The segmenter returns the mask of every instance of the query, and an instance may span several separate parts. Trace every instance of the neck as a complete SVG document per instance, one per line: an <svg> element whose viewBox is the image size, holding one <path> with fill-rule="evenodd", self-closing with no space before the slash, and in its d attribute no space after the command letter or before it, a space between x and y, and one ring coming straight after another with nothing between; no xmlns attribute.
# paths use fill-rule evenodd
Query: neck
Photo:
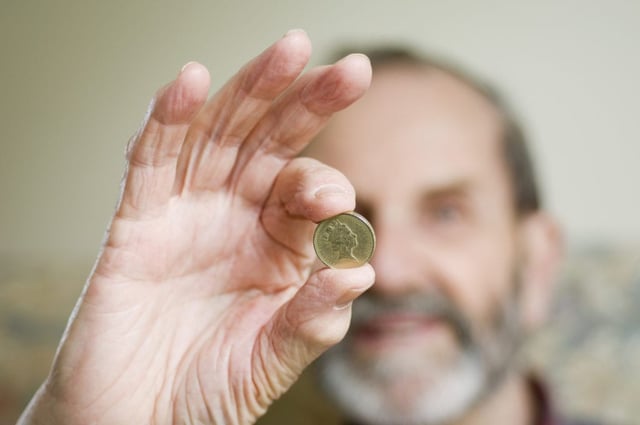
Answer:
<svg viewBox="0 0 640 425"><path fill-rule="evenodd" d="M515 425L529 425L533 424L534 408L529 386L525 378L521 375L517 373L512 373L506 377L499 387L491 394L459 421L450 425L477 425L496 424L501 423Z"/></svg>

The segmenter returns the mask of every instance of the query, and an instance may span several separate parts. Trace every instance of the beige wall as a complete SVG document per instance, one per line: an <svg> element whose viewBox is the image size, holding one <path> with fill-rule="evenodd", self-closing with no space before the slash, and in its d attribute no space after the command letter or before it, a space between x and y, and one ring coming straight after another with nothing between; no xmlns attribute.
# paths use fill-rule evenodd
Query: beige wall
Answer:
<svg viewBox="0 0 640 425"><path fill-rule="evenodd" d="M216 88L241 64L291 27L305 27L315 44L314 61L319 61L336 42L349 41L370 43L401 39L450 57L504 86L528 124L552 209L559 215L572 239L605 239L640 241L640 206L635 189L640 180L640 126L638 122L640 91L640 1L562 1L515 2L504 0L415 1L395 2L355 1L154 1L3 1L0 11L0 142L0 258L32 264L85 262L93 259L117 195L124 144L136 127L154 90L173 76L185 61L196 59L210 67Z"/></svg>

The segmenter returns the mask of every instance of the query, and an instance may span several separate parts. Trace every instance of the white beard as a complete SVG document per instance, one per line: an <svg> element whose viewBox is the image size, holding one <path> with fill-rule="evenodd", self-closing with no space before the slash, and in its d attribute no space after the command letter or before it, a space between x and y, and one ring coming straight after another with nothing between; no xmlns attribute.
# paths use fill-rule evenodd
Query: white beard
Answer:
<svg viewBox="0 0 640 425"><path fill-rule="evenodd" d="M477 356L467 353L460 356L455 363L444 372L436 376L420 369L419 362L408 359L388 359L370 368L362 368L350 362L345 348L339 345L324 355L320 361L320 378L325 390L339 405L348 416L360 422L373 425L432 425L445 423L461 416L478 400L487 384L486 370Z"/></svg>
<svg viewBox="0 0 640 425"><path fill-rule="evenodd" d="M393 301L357 300L354 306L354 322L356 326L386 311L398 311L421 312L446 318L458 339L458 348L446 360L431 348L421 352L419 348L408 350L402 347L389 351L375 360L359 360L350 351L350 334L340 343L325 353L318 361L319 379L325 391L349 418L368 425L441 425L453 422L466 414L498 385L512 365L523 336L518 318L518 307L515 293L496 309L496 315L492 324L488 329L473 329L471 322L463 317L448 300L436 294L409 296Z"/></svg>

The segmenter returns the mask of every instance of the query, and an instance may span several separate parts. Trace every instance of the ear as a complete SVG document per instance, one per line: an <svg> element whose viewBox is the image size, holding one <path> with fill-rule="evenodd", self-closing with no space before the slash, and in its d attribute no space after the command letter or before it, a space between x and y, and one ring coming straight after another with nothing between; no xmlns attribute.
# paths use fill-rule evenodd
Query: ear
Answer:
<svg viewBox="0 0 640 425"><path fill-rule="evenodd" d="M521 225L522 259L521 317L525 329L531 331L537 329L546 320L551 302L551 296L561 260L564 255L564 240L556 221L546 212L535 212L522 219Z"/></svg>

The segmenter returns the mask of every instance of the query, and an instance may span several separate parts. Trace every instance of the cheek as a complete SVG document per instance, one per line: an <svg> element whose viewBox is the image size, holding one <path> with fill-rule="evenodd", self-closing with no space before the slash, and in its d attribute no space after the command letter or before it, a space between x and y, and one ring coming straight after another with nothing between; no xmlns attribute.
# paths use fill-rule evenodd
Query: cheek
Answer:
<svg viewBox="0 0 640 425"><path fill-rule="evenodd" d="M515 250L513 244L506 238L500 241L495 238L476 238L441 251L442 256L439 262L442 266L440 278L445 291L451 296L462 311L469 319L483 323L487 323L492 320L499 305L506 301L512 293L514 284L514 258Z"/></svg>

